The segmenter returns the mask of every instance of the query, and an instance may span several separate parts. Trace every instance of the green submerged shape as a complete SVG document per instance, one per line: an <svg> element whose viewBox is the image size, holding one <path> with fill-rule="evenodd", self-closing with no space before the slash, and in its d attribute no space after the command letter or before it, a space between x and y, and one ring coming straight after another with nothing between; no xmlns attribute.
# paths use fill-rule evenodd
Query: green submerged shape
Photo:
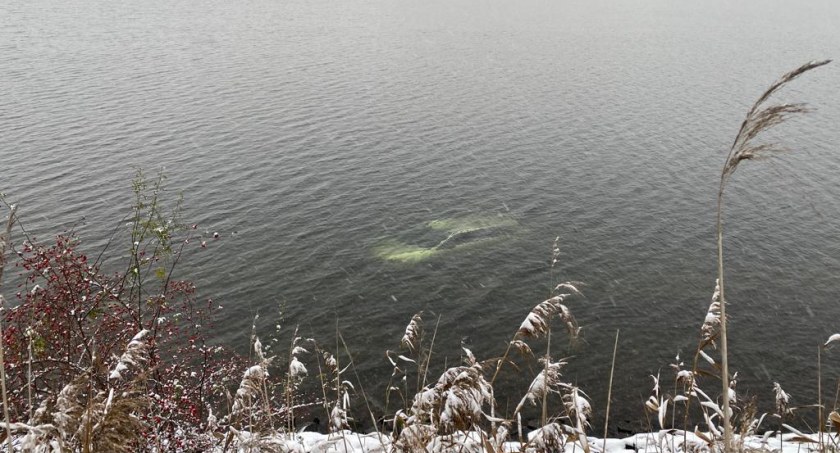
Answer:
<svg viewBox="0 0 840 453"><path fill-rule="evenodd" d="M428 245L411 244L392 239L384 241L373 249L374 254L383 260L407 263L419 262L446 253L504 239L509 236L510 232L518 226L518 222L510 216L502 215L495 216L470 216L466 217L434 220L425 224L424 235Z"/></svg>

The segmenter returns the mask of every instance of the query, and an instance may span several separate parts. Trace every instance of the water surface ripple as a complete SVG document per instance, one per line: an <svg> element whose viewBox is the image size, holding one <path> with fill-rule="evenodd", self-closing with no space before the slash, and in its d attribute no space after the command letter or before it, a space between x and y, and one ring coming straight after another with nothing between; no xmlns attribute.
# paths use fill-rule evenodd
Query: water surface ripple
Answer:
<svg viewBox="0 0 840 453"><path fill-rule="evenodd" d="M395 347L411 314L425 309L428 329L441 316L436 348L440 366L455 363L464 337L479 357L497 355L530 308L545 297L551 281L547 267L552 239L561 236L560 278L587 282L586 297L570 303L584 329L585 341L565 354L574 355L566 374L603 407L614 331L621 329L615 396L616 420L639 420L651 374L693 351L714 284L714 206L717 178L727 147L749 105L776 76L811 59L840 57L840 6L835 2L730 1L522 1L506 4L476 0L446 1L205 0L89 1L10 0L0 4L0 186L22 205L20 213L30 229L42 237L75 224L91 250L97 251L130 204L130 180L136 168L165 170L170 190L184 192L187 219L224 236L206 250L190 249L184 274L197 280L201 292L227 307L215 339L245 347L252 315L261 313L261 329L269 336L279 307L285 307L285 324L331 344L336 320L354 351L368 394L382 395L390 369L382 353ZM838 329L840 275L840 128L840 70L836 63L799 80L781 98L811 103L819 111L780 128L774 136L794 152L770 162L748 164L733 177L726 216L734 368L741 372L740 390L769 399L772 380L778 380L802 404L814 403L815 345ZM370 251L385 238L414 239L426 221L495 213L515 217L521 228L509 239L411 265L381 262ZM512 400L526 387L513 376L504 383ZM840 361L826 357L826 376L837 376Z"/></svg>

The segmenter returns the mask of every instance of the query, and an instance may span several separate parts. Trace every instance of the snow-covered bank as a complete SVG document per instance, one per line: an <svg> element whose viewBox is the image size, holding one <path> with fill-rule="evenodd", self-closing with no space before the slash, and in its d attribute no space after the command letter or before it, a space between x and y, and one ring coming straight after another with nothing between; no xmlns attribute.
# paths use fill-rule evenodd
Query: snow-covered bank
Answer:
<svg viewBox="0 0 840 453"><path fill-rule="evenodd" d="M528 441L524 446L518 441L497 442L483 434L475 431L447 436L437 436L424 445L406 448L393 441L389 435L376 433L364 434L347 431L327 435L313 432L301 432L287 437L253 438L246 432L237 432L235 436L235 451L244 452L265 450L295 453L380 453L422 451L429 453L447 453L554 452L583 453L585 449L581 441L569 441L543 434L542 430L536 430L528 435ZM590 452L607 453L644 452L654 453L691 451L696 452L713 452L722 450L720 442L711 446L708 433L693 433L680 430L663 430L658 432L638 434L621 439L588 437L586 443ZM840 440L837 435L822 434L822 443L819 434L787 433L780 437L769 432L763 436L734 437L740 451L771 451L785 453L799 453L835 450ZM214 451L221 453L224 449L220 446Z"/></svg>

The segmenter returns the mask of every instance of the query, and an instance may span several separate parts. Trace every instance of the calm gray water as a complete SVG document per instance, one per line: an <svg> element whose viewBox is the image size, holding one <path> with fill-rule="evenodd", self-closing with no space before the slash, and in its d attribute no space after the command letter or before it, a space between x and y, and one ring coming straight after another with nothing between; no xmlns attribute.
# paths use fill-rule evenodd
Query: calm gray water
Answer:
<svg viewBox="0 0 840 453"><path fill-rule="evenodd" d="M745 111L766 86L783 73L811 59L840 57L840 5L836 2L730 1L423 1L201 0L91 1L8 0L0 3L0 188L22 204L20 213L30 229L44 237L84 220L78 231L95 252L131 203L130 180L136 168L166 171L169 190L184 192L187 220L224 236L204 249L189 249L184 273L197 281L202 294L226 306L216 339L244 347L255 312L264 336L271 336L279 305L285 305L285 336L296 323L304 334L333 344L336 321L354 354L367 392L380 400L390 371L383 350L396 347L411 314L424 309L429 331L441 316L435 349L439 367L455 362L464 336L480 358L498 355L527 312L548 293L551 242L561 237L560 279L586 281L586 297L569 303L584 328L585 342L573 350L567 377L587 390L602 420L614 333L621 328L614 407L617 420L638 419L650 388L649 375L693 351L714 284L714 204L720 165ZM769 400L776 379L802 404L816 403L816 344L840 329L840 94L840 66L836 63L798 80L781 98L809 102L818 112L788 124L775 134L793 154L740 168L730 185L726 239L734 369L740 370L740 389ZM371 251L386 238L413 241L424 223L438 219L510 215L521 225L510 237L412 264L382 262ZM515 404L531 375L525 370L504 396ZM826 376L840 376L840 355L824 358Z"/></svg>

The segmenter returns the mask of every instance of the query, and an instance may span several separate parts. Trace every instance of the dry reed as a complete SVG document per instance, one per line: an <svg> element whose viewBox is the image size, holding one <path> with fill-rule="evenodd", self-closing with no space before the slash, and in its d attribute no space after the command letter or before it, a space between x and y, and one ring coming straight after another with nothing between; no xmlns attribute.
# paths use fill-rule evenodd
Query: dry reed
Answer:
<svg viewBox="0 0 840 453"><path fill-rule="evenodd" d="M827 64L832 60L822 60L807 63L787 73L765 90L748 112L731 146L722 170L717 198L717 236L718 282L720 291L721 345L721 378L724 421L724 447L728 452L732 446L732 429L730 419L732 413L729 398L729 364L726 305L723 264L723 235L722 228L723 198L727 181L737 168L740 162L766 156L780 149L773 143L756 143L755 139L763 133L782 123L792 115L805 113L809 110L804 103L765 105L771 96L787 84L806 72Z"/></svg>

